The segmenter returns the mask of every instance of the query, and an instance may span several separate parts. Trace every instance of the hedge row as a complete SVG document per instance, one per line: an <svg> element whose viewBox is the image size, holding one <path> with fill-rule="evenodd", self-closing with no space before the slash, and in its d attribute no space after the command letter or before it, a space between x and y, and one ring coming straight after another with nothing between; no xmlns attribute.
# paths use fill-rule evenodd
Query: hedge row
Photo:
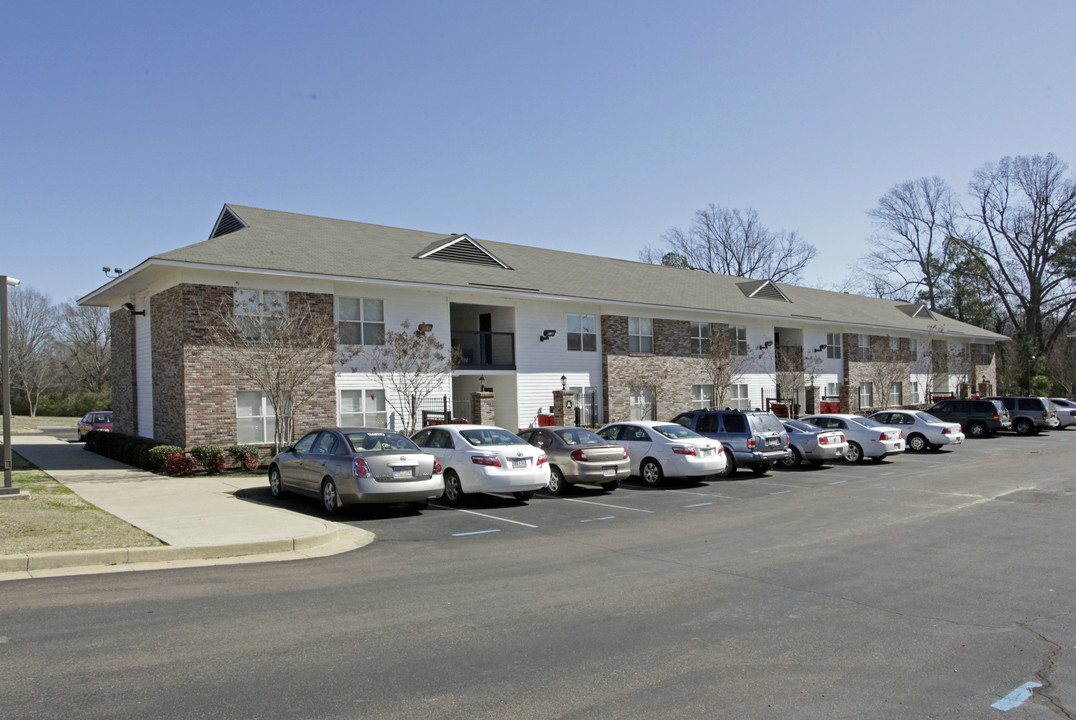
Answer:
<svg viewBox="0 0 1076 720"><path fill-rule="evenodd" d="M192 447L188 453L181 447L163 444L155 440L113 432L92 431L86 435L86 449L106 457L146 470L156 472L164 471L173 474L191 474L198 465L209 473L220 473L226 468L228 457L245 470L252 471L259 467L258 450L255 446L239 445L222 448L214 445Z"/></svg>

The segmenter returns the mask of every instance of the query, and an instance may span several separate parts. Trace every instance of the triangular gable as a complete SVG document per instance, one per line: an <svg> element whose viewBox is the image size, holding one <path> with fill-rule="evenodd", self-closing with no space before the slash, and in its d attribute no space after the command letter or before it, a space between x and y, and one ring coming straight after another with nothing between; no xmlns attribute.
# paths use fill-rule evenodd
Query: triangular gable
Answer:
<svg viewBox="0 0 1076 720"><path fill-rule="evenodd" d="M225 204L214 226L209 239L216 238L249 227L249 226Z"/></svg>
<svg viewBox="0 0 1076 720"><path fill-rule="evenodd" d="M937 319L925 304L919 303L914 304L906 304L898 305L897 308L912 318L917 318L933 320Z"/></svg>
<svg viewBox="0 0 1076 720"><path fill-rule="evenodd" d="M432 244L415 257L422 259L429 259L460 263L498 267L505 269L513 269L503 262L466 234L457 234Z"/></svg>
<svg viewBox="0 0 1076 720"><path fill-rule="evenodd" d="M772 280L762 280L742 283L737 285L744 295L750 298L782 301L788 303L792 302L777 286Z"/></svg>

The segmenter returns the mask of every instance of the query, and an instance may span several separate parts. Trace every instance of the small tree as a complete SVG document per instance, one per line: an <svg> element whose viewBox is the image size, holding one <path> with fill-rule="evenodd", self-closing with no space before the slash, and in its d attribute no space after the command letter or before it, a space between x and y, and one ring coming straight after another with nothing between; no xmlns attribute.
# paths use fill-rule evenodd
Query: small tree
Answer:
<svg viewBox="0 0 1076 720"><path fill-rule="evenodd" d="M729 393L733 381L748 370L751 360L748 354L740 354L740 347L730 329L711 325L711 334L708 352L704 352L703 365L703 372L713 386L715 407L720 408L728 405Z"/></svg>
<svg viewBox="0 0 1076 720"><path fill-rule="evenodd" d="M283 293L266 293L256 302L237 292L234 297L224 299L216 306L206 311L199 310L209 341L219 347L220 357L230 369L264 394L275 413L274 445L278 449L292 440L292 416L322 388L315 378L317 371L332 362L337 332L330 314L316 311L309 302L288 299Z"/></svg>
<svg viewBox="0 0 1076 720"><path fill-rule="evenodd" d="M385 331L382 336L383 344L355 346L354 357L365 359L369 366L369 371L382 385L386 392L386 402L399 416L403 424L402 432L410 436L417 428L418 408L429 395L444 385L459 357L456 348L446 354L444 345L431 334L411 330L409 321L405 320L401 325L401 330Z"/></svg>

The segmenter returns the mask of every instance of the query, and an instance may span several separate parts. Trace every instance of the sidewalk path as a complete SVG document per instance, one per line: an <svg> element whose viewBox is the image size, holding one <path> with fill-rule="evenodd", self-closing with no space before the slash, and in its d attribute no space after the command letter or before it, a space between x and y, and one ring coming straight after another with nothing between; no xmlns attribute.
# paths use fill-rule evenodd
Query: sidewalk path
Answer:
<svg viewBox="0 0 1076 720"><path fill-rule="evenodd" d="M0 556L0 580L20 578L244 562L260 562L325 556L355 549L373 541L373 533L238 497L237 491L266 486L266 479L217 476L175 477L149 473L84 450L83 444L69 442L44 434L13 435L12 449L88 502L160 539L166 546L40 553Z"/></svg>

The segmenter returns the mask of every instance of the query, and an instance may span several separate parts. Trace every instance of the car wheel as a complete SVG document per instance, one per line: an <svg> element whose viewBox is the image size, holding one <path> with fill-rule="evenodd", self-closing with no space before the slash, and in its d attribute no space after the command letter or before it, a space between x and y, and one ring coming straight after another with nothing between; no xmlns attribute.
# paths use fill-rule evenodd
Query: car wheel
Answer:
<svg viewBox="0 0 1076 720"><path fill-rule="evenodd" d="M849 442L848 447L845 453L845 459L849 462L855 464L861 462L864 456L861 446L857 443L853 442Z"/></svg>
<svg viewBox="0 0 1076 720"><path fill-rule="evenodd" d="M604 482L599 485L604 490L610 492L616 490L620 484L620 480L614 480L612 481Z"/></svg>
<svg viewBox="0 0 1076 720"><path fill-rule="evenodd" d="M657 461L649 458L643 461L640 470L640 475L646 485L651 486L656 486L660 484L663 478L663 472L661 466Z"/></svg>
<svg viewBox="0 0 1076 720"><path fill-rule="evenodd" d="M987 436L987 428L982 422L973 422L969 424L967 433L970 438L981 438Z"/></svg>
<svg viewBox="0 0 1076 720"><path fill-rule="evenodd" d="M442 497L448 504L455 505L461 501L464 495L459 478L455 471L451 470L446 470L443 476L445 485Z"/></svg>
<svg viewBox="0 0 1076 720"><path fill-rule="evenodd" d="M534 494L534 491L518 491L512 493L514 498L521 502L525 502L532 498Z"/></svg>
<svg viewBox="0 0 1076 720"><path fill-rule="evenodd" d="M269 481L271 494L276 498L282 497L285 493L279 468L276 466L271 466L269 473Z"/></svg>
<svg viewBox="0 0 1076 720"><path fill-rule="evenodd" d="M331 478L325 478L322 484L322 488L321 493L323 508L327 515L334 515L340 510L339 498L335 481Z"/></svg>
<svg viewBox="0 0 1076 720"><path fill-rule="evenodd" d="M802 457L799 451L794 447L790 447L789 452L783 459L779 461L780 464L783 468L790 469L797 467L802 461Z"/></svg>
<svg viewBox="0 0 1076 720"><path fill-rule="evenodd" d="M723 477L732 477L736 472L737 468L732 452L726 451L725 455L726 459L726 465L724 469L720 474Z"/></svg>
<svg viewBox="0 0 1076 720"><path fill-rule="evenodd" d="M79 442L83 442L86 440L86 436L80 432L79 434L78 432L78 440Z"/></svg>
<svg viewBox="0 0 1076 720"><path fill-rule="evenodd" d="M756 475L762 475L769 471L772 467L772 464L766 463L754 463L749 466L752 472Z"/></svg>
<svg viewBox="0 0 1076 720"><path fill-rule="evenodd" d="M912 434L907 441L908 448L916 452L921 452L928 448L928 444L924 436L920 434Z"/></svg>
<svg viewBox="0 0 1076 720"><path fill-rule="evenodd" d="M1031 434L1034 428L1030 420L1026 418L1019 418L1013 422L1013 428L1018 435L1027 435Z"/></svg>
<svg viewBox="0 0 1076 720"><path fill-rule="evenodd" d="M550 469L550 478L548 484L548 488L551 493L555 495L563 495L567 489L567 484L564 478L563 474L557 466L551 464Z"/></svg>

